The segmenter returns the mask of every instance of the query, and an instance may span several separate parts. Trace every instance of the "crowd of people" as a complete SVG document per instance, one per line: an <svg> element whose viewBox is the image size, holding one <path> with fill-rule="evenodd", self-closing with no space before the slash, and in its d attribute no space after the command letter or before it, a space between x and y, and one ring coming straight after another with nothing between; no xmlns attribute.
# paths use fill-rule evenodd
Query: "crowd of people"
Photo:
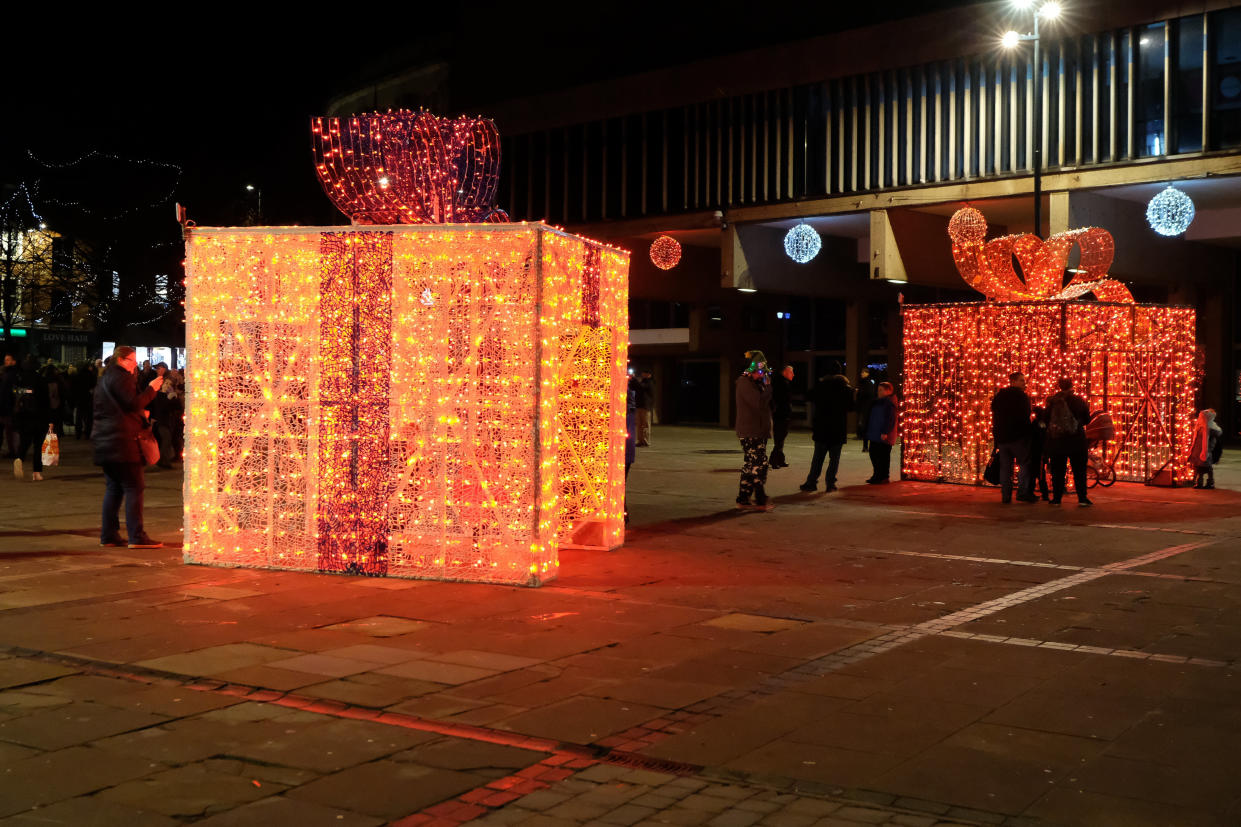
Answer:
<svg viewBox="0 0 1241 827"><path fill-rule="evenodd" d="M1012 373L1007 386L995 394L991 406L995 454L987 475L1000 487L1002 504L1013 502L1016 470L1016 501L1060 504L1067 490L1069 471L1079 506L1094 505L1087 493L1090 442L1110 427L1110 417L1100 411L1093 417L1085 399L1074 393L1072 379L1059 379L1057 392L1037 407L1026 392L1026 378L1020 373ZM848 414L857 413L857 435L872 464L872 472L866 483L878 486L890 482L892 449L897 440L898 418L894 386L888 381L873 382L867 369L861 370L858 388L853 387L834 360L809 391L814 452L801 492L815 492L822 477L826 492L835 492L841 455L848 438ZM737 379L735 428L744 456L736 502L740 508L770 508L766 486L769 469L788 467L783 447L790 427L793 365L786 365L777 373L771 370L762 351L748 351L743 374ZM1200 413L1189 457L1196 471L1195 488L1214 488L1213 468L1222 453L1222 429L1214 422L1215 412L1209 409ZM768 438L774 438L774 448L769 459L766 450Z"/></svg>
<svg viewBox="0 0 1241 827"><path fill-rule="evenodd" d="M5 354L0 384L0 421L6 458L11 459L14 477L24 481L28 455L32 482L44 480L43 446L50 433L61 439L71 427L75 440L91 440L96 464L102 467L106 482L101 524L101 545L156 549L162 545L148 536L143 526L142 511L145 469L171 469L182 455L184 427L184 384L181 374L162 363L137 365L135 348L120 345L108 359L60 367L49 361L41 366L36 358L28 355L19 363L13 354ZM120 537L119 512L122 501L125 505L127 538ZM147 439L155 447L145 455L140 444Z"/></svg>
<svg viewBox="0 0 1241 827"><path fill-rule="evenodd" d="M885 381L874 383L866 369L861 372L859 386L855 390L844 375L839 362L832 362L811 390L813 455L808 475L800 490L804 492L815 492L821 475L827 492L835 491L841 454L848 439L847 419L850 412L857 412L857 433L871 461L872 473L867 484L880 485L890 482L891 451L897 437L897 414L894 385ZM736 433L741 443L744 457L736 503L740 508L770 508L766 485L768 470L789 467L783 450L792 414L791 400L795 367L785 364L778 374L771 371L762 351L748 351L746 367L736 384ZM774 437L774 449L769 461L765 446L769 437Z"/></svg>

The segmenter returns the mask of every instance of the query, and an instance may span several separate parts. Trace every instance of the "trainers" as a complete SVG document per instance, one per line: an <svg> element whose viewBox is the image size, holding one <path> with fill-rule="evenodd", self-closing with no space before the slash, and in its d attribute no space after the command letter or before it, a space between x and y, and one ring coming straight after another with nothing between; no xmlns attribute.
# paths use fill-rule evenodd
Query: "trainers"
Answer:
<svg viewBox="0 0 1241 827"><path fill-rule="evenodd" d="M1079 507L1088 507L1093 505L1092 501L1088 498L1081 498L1078 502Z"/></svg>
<svg viewBox="0 0 1241 827"><path fill-rule="evenodd" d="M32 473L32 481L41 481L44 479L42 473L37 471Z"/></svg>
<svg viewBox="0 0 1241 827"><path fill-rule="evenodd" d="M126 547L127 543L121 536L115 536L105 540L101 540L100 545L102 547Z"/></svg>
<svg viewBox="0 0 1241 827"><path fill-rule="evenodd" d="M16 479L20 480L24 478L23 464L21 458L13 459L13 474Z"/></svg>
<svg viewBox="0 0 1241 827"><path fill-rule="evenodd" d="M803 492L813 492L817 490L817 484L806 483L799 486L799 490Z"/></svg>
<svg viewBox="0 0 1241 827"><path fill-rule="evenodd" d="M144 533L136 541L128 542L128 548L133 549L146 549L163 548L163 543L155 540Z"/></svg>
<svg viewBox="0 0 1241 827"><path fill-rule="evenodd" d="M744 499L738 498L736 501L736 505L741 508L750 507L751 503L748 499Z"/></svg>
<svg viewBox="0 0 1241 827"><path fill-rule="evenodd" d="M834 484L830 484L825 487L825 492L828 493L834 492L838 490L837 486Z"/></svg>

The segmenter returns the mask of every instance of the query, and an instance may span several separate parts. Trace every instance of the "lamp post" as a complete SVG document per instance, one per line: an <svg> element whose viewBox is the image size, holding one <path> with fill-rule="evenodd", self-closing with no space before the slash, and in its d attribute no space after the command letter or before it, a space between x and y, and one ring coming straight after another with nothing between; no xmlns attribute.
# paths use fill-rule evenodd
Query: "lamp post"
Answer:
<svg viewBox="0 0 1241 827"><path fill-rule="evenodd" d="M1043 98L1039 24L1040 16L1050 21L1059 17L1062 10L1060 3L1050 0L1040 3L1029 0L1014 0L1014 7L1024 11L1028 10L1033 12L1033 32L1025 34L1010 30L1003 35L1001 42L1004 48L1013 49L1021 42L1029 41L1033 43L1034 106L1033 148L1034 234L1042 238L1041 221L1042 124L1042 112Z"/></svg>
<svg viewBox="0 0 1241 827"><path fill-rule="evenodd" d="M247 192L256 194L257 202L255 217L255 223L261 223L262 219L262 190L251 184L246 184L245 189Z"/></svg>

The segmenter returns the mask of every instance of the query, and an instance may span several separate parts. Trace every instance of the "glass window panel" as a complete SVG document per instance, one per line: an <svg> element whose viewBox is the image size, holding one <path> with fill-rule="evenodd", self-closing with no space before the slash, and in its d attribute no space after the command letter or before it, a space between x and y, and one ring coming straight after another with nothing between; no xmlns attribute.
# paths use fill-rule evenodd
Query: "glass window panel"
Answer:
<svg viewBox="0 0 1241 827"><path fill-rule="evenodd" d="M1202 150L1203 15L1182 18L1177 24L1176 60L1173 92L1175 151L1180 153Z"/></svg>
<svg viewBox="0 0 1241 827"><path fill-rule="evenodd" d="M1164 79L1165 57L1165 24L1159 23L1138 28L1139 37L1137 47L1137 87L1134 94L1135 104L1135 150L1139 156L1146 157L1167 154L1166 138L1164 134Z"/></svg>
<svg viewBox="0 0 1241 827"><path fill-rule="evenodd" d="M1241 7L1213 13L1210 18L1211 104L1211 148L1223 148L1241 145Z"/></svg>

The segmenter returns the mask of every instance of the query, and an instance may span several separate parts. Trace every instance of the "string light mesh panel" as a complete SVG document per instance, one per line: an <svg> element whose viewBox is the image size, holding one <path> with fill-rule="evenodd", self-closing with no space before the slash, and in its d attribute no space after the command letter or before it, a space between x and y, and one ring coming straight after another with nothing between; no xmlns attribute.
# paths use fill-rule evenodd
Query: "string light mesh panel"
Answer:
<svg viewBox="0 0 1241 827"><path fill-rule="evenodd" d="M903 308L905 358L902 412L903 476L913 479L978 484L991 454L991 399L1015 370L1026 374L1030 399L1038 406L1057 391L1061 376L1074 380L1074 392L1086 399L1091 411L1109 411L1116 425L1116 438L1095 448L1097 459L1114 466L1118 480L1143 482L1167 467L1178 481L1194 476L1186 458L1192 435L1199 375L1195 363L1195 313L1192 308L1082 301L1033 301L1029 302L988 302L908 306Z"/></svg>
<svg viewBox="0 0 1241 827"><path fill-rule="evenodd" d="M562 543L610 549L623 542L625 352L627 341L627 254L539 225L479 225L475 224L281 230L196 230L190 239L187 267L188 390L185 560L196 563L535 585L555 576Z"/></svg>

